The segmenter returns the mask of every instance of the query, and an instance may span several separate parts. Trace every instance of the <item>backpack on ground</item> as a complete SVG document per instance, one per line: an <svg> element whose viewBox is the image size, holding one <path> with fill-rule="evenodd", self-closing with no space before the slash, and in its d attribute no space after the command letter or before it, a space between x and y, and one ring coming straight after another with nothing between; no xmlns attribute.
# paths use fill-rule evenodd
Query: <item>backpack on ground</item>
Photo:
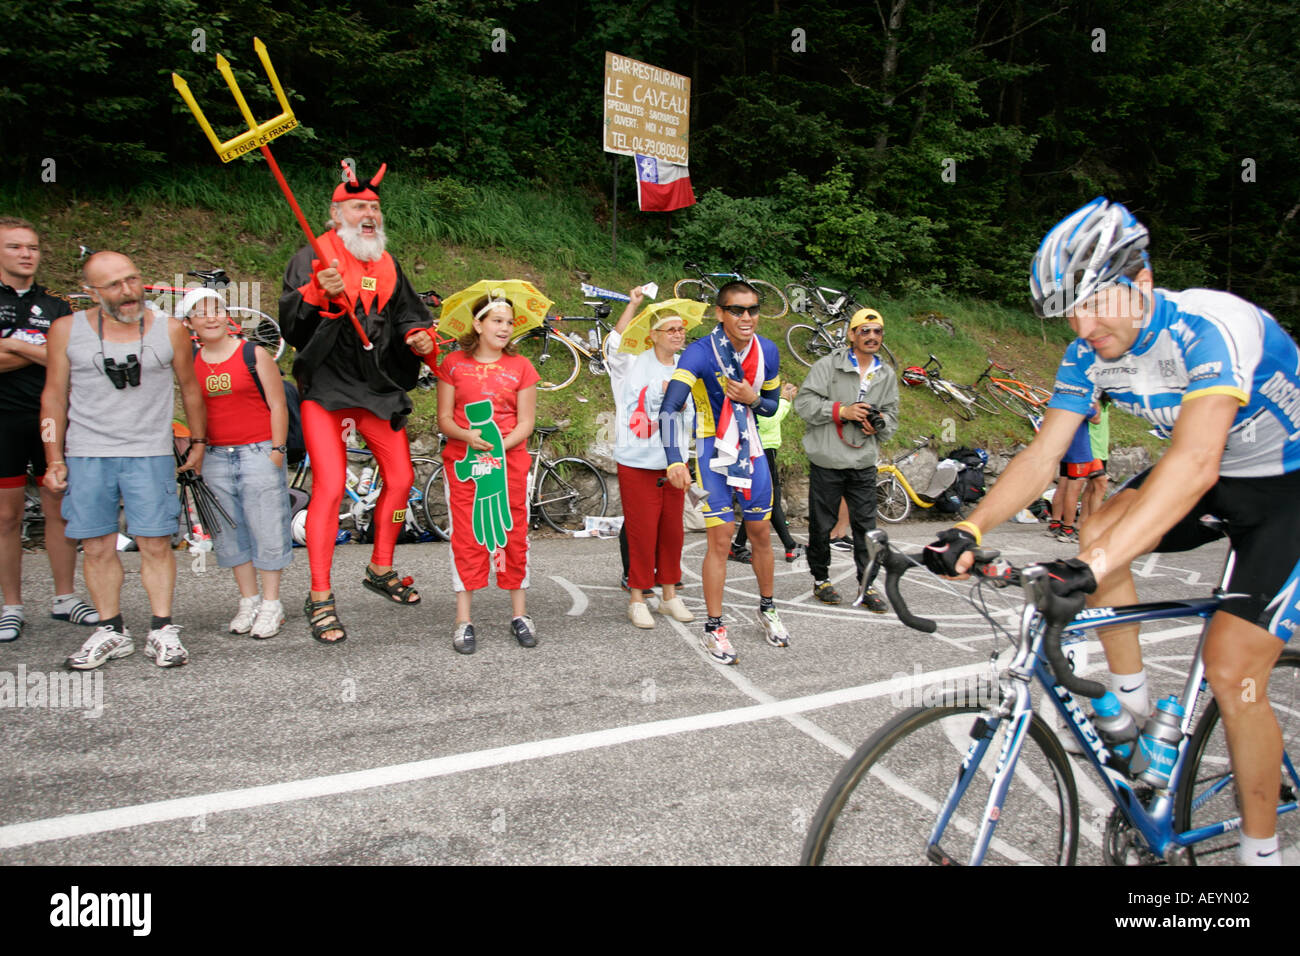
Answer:
<svg viewBox="0 0 1300 956"><path fill-rule="evenodd" d="M945 457L957 461L964 466L960 472L952 489L960 498L962 504L972 504L982 499L986 493L986 482L984 470L987 460L986 455L980 451L965 447L958 447L949 452Z"/></svg>

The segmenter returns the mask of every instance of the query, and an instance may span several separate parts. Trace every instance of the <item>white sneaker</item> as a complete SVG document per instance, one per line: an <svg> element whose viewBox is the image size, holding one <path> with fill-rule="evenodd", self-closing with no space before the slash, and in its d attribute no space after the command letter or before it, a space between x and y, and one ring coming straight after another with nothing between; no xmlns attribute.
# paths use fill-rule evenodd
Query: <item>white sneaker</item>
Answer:
<svg viewBox="0 0 1300 956"><path fill-rule="evenodd" d="M728 639L725 626L712 631L704 631L702 635L702 643L711 658L720 663L730 665L737 663L738 657Z"/></svg>
<svg viewBox="0 0 1300 956"><path fill-rule="evenodd" d="M656 626L647 604L643 601L641 602L629 602L627 611L629 619L636 627L644 629L652 629Z"/></svg>
<svg viewBox="0 0 1300 956"><path fill-rule="evenodd" d="M757 618L766 640L770 645L780 648L788 647L790 643L790 635L781 621L775 609L765 611L760 609L757 613Z"/></svg>
<svg viewBox="0 0 1300 956"><path fill-rule="evenodd" d="M230 633L240 635L248 634L252 628L260 606L262 602L260 595L250 597L241 597L237 614L230 623L229 628Z"/></svg>
<svg viewBox="0 0 1300 956"><path fill-rule="evenodd" d="M96 669L109 660L129 656L135 649L129 631L119 632L105 626L99 626L85 642L77 653L66 659L66 665L70 668L80 670Z"/></svg>
<svg viewBox="0 0 1300 956"><path fill-rule="evenodd" d="M264 639L272 637L279 633L284 622L285 616L282 603L278 600L263 600L260 605L250 633L253 638Z"/></svg>
<svg viewBox="0 0 1300 956"><path fill-rule="evenodd" d="M161 628L150 632L146 644L145 653L160 667L180 666L188 662L188 653L181 643L179 637L180 626L173 624L169 624Z"/></svg>
<svg viewBox="0 0 1300 956"><path fill-rule="evenodd" d="M686 623L695 621L695 615L686 607L682 598L678 596L668 600L661 600L657 608L658 612L670 617L679 622Z"/></svg>

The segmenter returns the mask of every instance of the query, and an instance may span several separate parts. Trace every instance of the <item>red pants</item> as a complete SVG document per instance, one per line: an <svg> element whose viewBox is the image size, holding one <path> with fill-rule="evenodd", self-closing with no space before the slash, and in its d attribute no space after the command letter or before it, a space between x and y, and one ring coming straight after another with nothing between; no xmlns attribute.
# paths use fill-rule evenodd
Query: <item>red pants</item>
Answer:
<svg viewBox="0 0 1300 956"><path fill-rule="evenodd" d="M681 580L681 558L684 539L683 514L685 491L677 489L667 482L665 471L636 468L618 464L618 471L629 554L628 584L632 589L647 590L658 584L674 585Z"/></svg>
<svg viewBox="0 0 1300 956"><path fill-rule="evenodd" d="M460 481L455 474L455 462L444 453L444 472L450 518L453 586L456 591L474 591L487 587L490 567L495 567L497 586L505 591L529 587L528 562L529 498L527 484L531 458L525 446L520 444L506 453L507 485L512 523L505 546L492 553L474 539L472 519L476 483L472 480Z"/></svg>
<svg viewBox="0 0 1300 956"><path fill-rule="evenodd" d="M413 477L406 431L393 431L389 422L359 407L329 411L314 401L302 401L301 412L305 443L312 469L312 495L307 509L306 534L312 591L331 591L330 571L339 525L339 510L344 494L347 462L345 436L353 428L362 435L375 457L384 484L371 515L373 535L372 563L379 567L391 566L397 537L403 525Z"/></svg>

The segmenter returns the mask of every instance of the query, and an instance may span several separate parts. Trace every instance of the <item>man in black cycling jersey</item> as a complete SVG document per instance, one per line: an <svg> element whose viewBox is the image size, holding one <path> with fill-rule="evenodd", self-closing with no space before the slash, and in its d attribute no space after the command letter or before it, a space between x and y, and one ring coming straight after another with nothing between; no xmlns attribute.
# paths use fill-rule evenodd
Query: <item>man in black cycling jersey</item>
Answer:
<svg viewBox="0 0 1300 956"><path fill-rule="evenodd" d="M1030 286L1035 308L1041 316L1065 316L1078 337L1065 352L1042 428L967 520L942 533L926 550L926 566L948 577L969 571L983 529L993 529L1030 502L1048 481L1100 390L1108 392L1118 407L1147 419L1172 445L1156 466L1137 476L1094 513L1081 531L1079 557L1046 565L1057 593L1087 592L1092 606L1129 604L1137 600L1129 563L1146 552L1187 550L1220 536L1198 520L1210 513L1224 520L1237 555L1228 590L1246 595L1226 601L1212 619L1204 651L1206 675L1222 713L1243 819L1237 859L1250 865L1280 865L1276 828L1282 746L1281 732L1267 697L1269 673L1300 619L1300 359L1296 344L1268 313L1233 295L1199 288L1176 293L1155 289L1146 251L1148 232L1123 206L1098 198L1058 223L1045 237L1032 263ZM1136 624L1099 629L1114 692L1141 724L1151 710Z"/></svg>

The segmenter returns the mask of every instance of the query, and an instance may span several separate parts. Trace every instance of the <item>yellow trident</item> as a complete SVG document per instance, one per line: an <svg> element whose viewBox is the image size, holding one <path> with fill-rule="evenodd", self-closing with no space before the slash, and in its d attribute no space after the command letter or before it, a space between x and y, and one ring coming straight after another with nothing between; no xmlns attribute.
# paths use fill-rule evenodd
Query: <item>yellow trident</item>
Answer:
<svg viewBox="0 0 1300 956"><path fill-rule="evenodd" d="M261 124L257 123L235 80L229 62L219 53L216 58L217 68L225 79L250 130L223 143L218 138L193 96L185 80L176 73L172 74L174 86L190 109L222 162L228 162L255 149L260 150L277 181L317 259L324 267L328 262L314 234L271 152L268 144L277 137L294 129L298 124L272 65L265 44L254 37L254 47L270 81L282 110L281 114ZM351 302L345 299L341 302L364 348L369 352L373 347L356 316Z"/></svg>

